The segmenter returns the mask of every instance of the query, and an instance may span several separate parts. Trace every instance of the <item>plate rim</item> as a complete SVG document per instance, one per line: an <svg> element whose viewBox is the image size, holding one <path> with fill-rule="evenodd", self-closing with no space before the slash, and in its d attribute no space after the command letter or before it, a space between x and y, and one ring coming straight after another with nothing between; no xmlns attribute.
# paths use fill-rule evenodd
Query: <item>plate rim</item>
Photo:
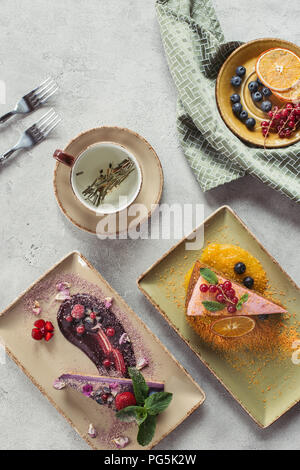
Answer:
<svg viewBox="0 0 300 470"><path fill-rule="evenodd" d="M85 131L80 132L79 134L71 139L64 148L65 153L69 147L73 144L73 142L85 135L102 129L106 130L113 129L118 129L116 130L127 132L145 143L153 155L158 167L160 175L160 184L159 193L156 201L151 204L152 207L156 205L160 202L162 195L164 183L164 175L162 165L157 153L151 144L141 135L134 131L130 129L125 127L115 126L109 126L105 125L105 126L94 127ZM98 235L95 231L91 230L77 222L68 214L66 209L62 204L58 196L57 183L57 173L58 169L61 164L57 161L54 169L53 180L52 179L53 185L54 193L56 201L61 211L66 218L75 226L81 230L96 236ZM148 212L147 217L143 218L136 227L139 227L151 217L155 209L151 208ZM123 232L118 230L113 235L118 235ZM133 202L127 209L135 202L134 200ZM143 181L140 190L142 189Z"/></svg>
<svg viewBox="0 0 300 470"><path fill-rule="evenodd" d="M193 234L213 218L219 213L229 211L247 231L250 236L257 242L259 246L271 259L271 260L281 271L288 279L296 289L300 291L300 288L286 271L281 266L277 260L273 257L236 213L229 205L223 205L217 209L211 214L198 226L188 235L184 237L164 254L145 271L137 278L136 282L138 287L143 294L163 317L169 325L180 337L191 350L209 370L213 375L222 385L227 391L240 405L260 428L265 429L269 427L288 411L298 403L300 402L300 395L298 400L292 404L282 413L269 423L265 425L255 418L251 412L229 388L223 381L212 369L205 359L200 355L172 322L167 315L144 289L140 284L149 273L185 241L189 239Z"/></svg>
<svg viewBox="0 0 300 470"><path fill-rule="evenodd" d="M270 149L276 149L285 148L290 146L300 141L300 134L297 139L292 142L287 142L276 146L266 143L265 145L261 144L254 143L246 138L242 138L231 126L229 122L227 122L226 118L223 112L219 101L220 87L221 76L230 59L235 55L242 49L245 48L254 43L258 43L266 41L282 42L287 45L291 45L300 49L298 45L290 41L284 40L286 39L268 37L270 38L260 38L245 42L239 46L230 54L222 65L220 69L216 80L215 91L215 96L218 110L223 121L229 130L237 137L243 142L249 144L254 147Z"/></svg>
<svg viewBox="0 0 300 470"><path fill-rule="evenodd" d="M108 282L100 273L85 257L79 250L73 250L66 255L45 272L4 309L0 313L0 319L12 309L34 286L40 282L59 266L69 258L76 256L82 259L86 264L113 294L113 295L121 304L125 304L132 317L138 319L141 325L151 336L164 350L200 392L201 398L178 423L160 437L150 444L147 450L150 450L176 429L197 409L202 405L206 398L206 394L202 388L185 368L173 355L162 342L129 305L125 300ZM87 444L94 450L99 450L99 448L93 443L89 441L85 434L81 433L73 422L56 403L30 373L29 371L7 346L5 346L5 351L8 355L22 371L48 400L54 407L66 420Z"/></svg>

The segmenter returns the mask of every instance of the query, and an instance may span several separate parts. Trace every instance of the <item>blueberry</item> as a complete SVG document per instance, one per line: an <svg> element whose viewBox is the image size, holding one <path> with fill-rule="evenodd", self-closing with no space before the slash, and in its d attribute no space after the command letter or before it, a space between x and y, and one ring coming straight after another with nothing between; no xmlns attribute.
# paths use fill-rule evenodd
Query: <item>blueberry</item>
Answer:
<svg viewBox="0 0 300 470"><path fill-rule="evenodd" d="M272 107L272 103L270 101L266 100L264 101L263 101L261 105L261 109L263 112L267 112L271 111Z"/></svg>
<svg viewBox="0 0 300 470"><path fill-rule="evenodd" d="M257 82L259 86L264 86L260 79L258 78L257 77L256 82Z"/></svg>
<svg viewBox="0 0 300 470"><path fill-rule="evenodd" d="M255 119L253 118L248 118L245 123L246 127L249 129L253 129L256 123Z"/></svg>
<svg viewBox="0 0 300 470"><path fill-rule="evenodd" d="M252 277L248 276L243 279L243 283L245 286L246 287L250 289L252 288L254 283L254 279Z"/></svg>
<svg viewBox="0 0 300 470"><path fill-rule="evenodd" d="M261 91L264 97L268 97L272 95L272 93L270 89L266 87L263 87Z"/></svg>
<svg viewBox="0 0 300 470"><path fill-rule="evenodd" d="M243 66L238 66L236 70L236 75L240 77L243 77L244 76L246 72L246 68Z"/></svg>
<svg viewBox="0 0 300 470"><path fill-rule="evenodd" d="M235 103L234 105L233 103L232 110L235 113L233 114L240 115L241 112L243 108L242 109L242 104L240 103Z"/></svg>
<svg viewBox="0 0 300 470"><path fill-rule="evenodd" d="M264 314L260 314L262 315L258 315L258 319L261 320L266 320L268 317L268 315Z"/></svg>
<svg viewBox="0 0 300 470"><path fill-rule="evenodd" d="M262 94L258 91L257 91L253 93L252 94L252 100L255 102L260 102L263 98Z"/></svg>
<svg viewBox="0 0 300 470"><path fill-rule="evenodd" d="M251 81L248 85L248 87L251 93L253 93L257 91L258 89L258 85L257 81Z"/></svg>
<svg viewBox="0 0 300 470"><path fill-rule="evenodd" d="M248 117L248 112L246 110L242 110L239 116L242 121L246 121L246 120Z"/></svg>
<svg viewBox="0 0 300 470"><path fill-rule="evenodd" d="M239 262L237 263L236 263L234 267L234 271L238 274L243 274L246 270L246 266L243 262Z"/></svg>
<svg viewBox="0 0 300 470"><path fill-rule="evenodd" d="M241 77L240 77L236 75L231 78L231 82L232 86L237 87L239 87L240 86L242 81Z"/></svg>
<svg viewBox="0 0 300 470"><path fill-rule="evenodd" d="M236 93L235 93L231 95L230 99L232 103L236 103L240 102L240 96Z"/></svg>

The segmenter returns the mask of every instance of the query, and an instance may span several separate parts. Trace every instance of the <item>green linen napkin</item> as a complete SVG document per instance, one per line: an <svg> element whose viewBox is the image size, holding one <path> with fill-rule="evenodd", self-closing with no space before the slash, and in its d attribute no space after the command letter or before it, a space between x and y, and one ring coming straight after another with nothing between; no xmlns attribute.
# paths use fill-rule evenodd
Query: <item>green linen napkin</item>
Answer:
<svg viewBox="0 0 300 470"><path fill-rule="evenodd" d="M238 42L225 43L224 37L213 7L211 0L156 0L156 9L162 38L170 70L178 91L177 120L179 136L184 153L203 191L211 189L239 178L248 173L257 177L265 183L296 201L300 203L300 142L284 149L263 149L251 147L243 143L227 128L218 111L215 96L215 83L219 69L230 53L242 43Z"/></svg>

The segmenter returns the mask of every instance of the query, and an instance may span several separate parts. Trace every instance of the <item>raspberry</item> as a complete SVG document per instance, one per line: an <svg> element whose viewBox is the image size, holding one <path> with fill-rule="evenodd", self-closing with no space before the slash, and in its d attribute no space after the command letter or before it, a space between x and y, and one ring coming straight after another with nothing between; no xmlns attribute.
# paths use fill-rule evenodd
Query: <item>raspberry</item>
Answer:
<svg viewBox="0 0 300 470"><path fill-rule="evenodd" d="M38 328L34 328L33 330L32 328L32 338L36 340L41 340L44 336L42 332Z"/></svg>
<svg viewBox="0 0 300 470"><path fill-rule="evenodd" d="M39 329L41 329L45 327L45 321L41 319L38 320L34 322L34 326Z"/></svg>
<svg viewBox="0 0 300 470"><path fill-rule="evenodd" d="M96 318L96 313L92 312L90 314L90 318L93 320L97 319Z"/></svg>
<svg viewBox="0 0 300 470"><path fill-rule="evenodd" d="M71 313L72 317L76 319L80 319L84 317L84 314L85 310L84 306L80 304L76 304L73 308Z"/></svg>
<svg viewBox="0 0 300 470"><path fill-rule="evenodd" d="M134 394L130 392L122 392L124 393L119 393L116 397L115 402L117 410L120 410L129 406L133 406L136 405L136 400Z"/></svg>

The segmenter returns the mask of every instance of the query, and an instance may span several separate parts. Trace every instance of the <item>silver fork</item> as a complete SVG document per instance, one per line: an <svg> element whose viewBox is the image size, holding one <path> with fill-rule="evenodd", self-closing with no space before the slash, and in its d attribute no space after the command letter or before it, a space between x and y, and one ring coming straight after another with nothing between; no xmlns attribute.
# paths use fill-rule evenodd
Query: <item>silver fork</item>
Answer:
<svg viewBox="0 0 300 470"><path fill-rule="evenodd" d="M12 111L5 114L0 118L0 124L4 123L14 115L17 114L26 114L31 112L44 103L57 91L58 87L52 78L49 77L42 83L37 87L30 92L22 97L17 103L15 107Z"/></svg>
<svg viewBox="0 0 300 470"><path fill-rule="evenodd" d="M16 145L2 155L0 155L0 163L2 163L8 159L14 152L20 149L25 149L30 148L34 146L39 143L46 138L49 134L59 123L61 119L58 115L54 110L55 109L50 109L42 118L26 130L21 136L19 140Z"/></svg>

